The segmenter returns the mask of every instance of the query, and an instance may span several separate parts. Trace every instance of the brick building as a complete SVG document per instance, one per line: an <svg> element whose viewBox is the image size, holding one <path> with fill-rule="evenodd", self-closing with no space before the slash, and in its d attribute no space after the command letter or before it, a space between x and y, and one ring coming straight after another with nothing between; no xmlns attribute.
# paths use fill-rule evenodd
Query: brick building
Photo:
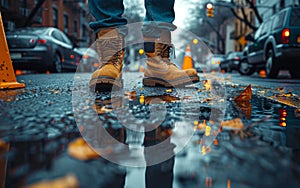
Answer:
<svg viewBox="0 0 300 188"><path fill-rule="evenodd" d="M233 39L235 40L234 45L234 51L242 51L248 42L248 41L245 40L245 36L253 31L250 27L243 22L236 18L234 21L234 29L232 33L231 34L231 39ZM247 17L247 20L252 24L250 25L255 25L255 16L254 12L251 8L247 8L249 5L243 0L237 0L237 4L241 5L245 7L246 7L244 10ZM240 9L237 9L237 14L238 16L243 18L243 15ZM255 4L256 4L255 0L254 3Z"/></svg>
<svg viewBox="0 0 300 188"><path fill-rule="evenodd" d="M58 28L63 31L75 42L82 47L86 47L90 45L93 40L93 34L88 25L88 16L87 0L0 0L1 3L0 8L3 19L5 30L12 30L15 28L26 26L39 27L43 26L50 27L54 27ZM40 2L41 6L38 6Z"/></svg>

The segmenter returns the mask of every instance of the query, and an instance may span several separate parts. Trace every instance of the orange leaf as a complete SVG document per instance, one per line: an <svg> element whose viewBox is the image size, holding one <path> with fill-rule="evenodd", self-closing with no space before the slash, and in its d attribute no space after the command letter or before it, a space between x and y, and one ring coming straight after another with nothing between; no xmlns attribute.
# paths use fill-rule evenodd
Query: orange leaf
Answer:
<svg viewBox="0 0 300 188"><path fill-rule="evenodd" d="M236 101L247 101L251 100L252 96L252 92L251 85L250 83L245 90L237 97L233 100Z"/></svg>
<svg viewBox="0 0 300 188"><path fill-rule="evenodd" d="M39 182L33 184L25 187L26 188L54 188L52 187L59 188L67 188L65 187L71 188L75 188L79 187L79 182L77 178L74 175L70 174L53 180L46 180Z"/></svg>
<svg viewBox="0 0 300 188"><path fill-rule="evenodd" d="M251 118L252 108L250 101L235 101L238 107L245 116L248 120L249 119Z"/></svg>
<svg viewBox="0 0 300 188"><path fill-rule="evenodd" d="M236 130L240 130L244 128L244 126L242 120L239 118L235 118L235 119L223 121L221 123L221 127L224 128L232 129Z"/></svg>
<svg viewBox="0 0 300 188"><path fill-rule="evenodd" d="M97 153L87 144L83 138L79 138L73 142L70 143L68 149L68 154L73 157L82 160L88 160L98 158L100 157L98 153Z"/></svg>

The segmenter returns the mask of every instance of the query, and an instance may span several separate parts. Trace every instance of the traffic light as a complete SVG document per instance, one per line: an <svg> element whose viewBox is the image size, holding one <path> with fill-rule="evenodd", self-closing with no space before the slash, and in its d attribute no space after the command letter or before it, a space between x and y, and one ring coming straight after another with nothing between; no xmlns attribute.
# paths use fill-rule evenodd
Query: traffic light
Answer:
<svg viewBox="0 0 300 188"><path fill-rule="evenodd" d="M214 17L214 5L210 2L206 3L206 7L205 5L206 11L206 16L209 17Z"/></svg>

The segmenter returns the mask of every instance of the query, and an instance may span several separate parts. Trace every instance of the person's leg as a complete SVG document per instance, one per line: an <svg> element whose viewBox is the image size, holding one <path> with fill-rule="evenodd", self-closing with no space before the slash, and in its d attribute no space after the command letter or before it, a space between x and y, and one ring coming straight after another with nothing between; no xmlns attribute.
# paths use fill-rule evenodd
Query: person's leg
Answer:
<svg viewBox="0 0 300 188"><path fill-rule="evenodd" d="M121 75L122 70L124 55L124 37L127 33L127 28L123 26L127 24L127 20L122 17L124 10L123 0L89 0L88 2L91 13L94 17L95 21L90 22L90 27L95 31L97 40L96 41L96 47L98 54L100 66L92 75L89 85L91 90L100 91L111 91L113 86L118 89L123 87L122 74Z"/></svg>
<svg viewBox="0 0 300 188"><path fill-rule="evenodd" d="M146 11L145 20L144 18L145 23L143 26L143 35L146 37L159 37L161 33L160 29L165 29L169 31L174 31L176 28L176 26L172 24L175 18L174 5L174 0L161 1L159 0L145 0L145 7Z"/></svg>
<svg viewBox="0 0 300 188"><path fill-rule="evenodd" d="M91 21L89 24L91 29L92 29L96 32L103 28L112 27L119 27L127 24L127 22L126 18L123 18L122 15L124 13L124 9L123 0L108 0L110 1L104 0L89 0L88 3L91 14L95 17L95 21Z"/></svg>
<svg viewBox="0 0 300 188"><path fill-rule="evenodd" d="M144 46L147 57L146 64L147 65L144 76L143 83L146 86L151 86L162 85L166 87L173 87L181 85L188 85L194 82L199 82L199 77L195 69L184 70L180 70L175 64L170 61L170 51L172 50L173 46L171 42L171 31L175 31L176 27L173 23L175 18L174 7L174 0L163 1L157 0L145 0L145 5L146 11L145 22L142 29L144 37Z"/></svg>

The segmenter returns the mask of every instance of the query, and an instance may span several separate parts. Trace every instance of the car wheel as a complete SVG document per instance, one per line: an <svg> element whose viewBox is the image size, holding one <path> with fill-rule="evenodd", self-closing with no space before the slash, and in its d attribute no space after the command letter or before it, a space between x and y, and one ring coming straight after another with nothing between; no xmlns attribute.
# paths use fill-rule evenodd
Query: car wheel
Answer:
<svg viewBox="0 0 300 188"><path fill-rule="evenodd" d="M53 65L52 70L53 72L60 73L62 72L62 62L60 56L56 53L54 57Z"/></svg>
<svg viewBox="0 0 300 188"><path fill-rule="evenodd" d="M255 67L251 67L247 61L248 60L243 60L239 62L238 67L238 72L242 75L252 75L255 71Z"/></svg>
<svg viewBox="0 0 300 188"><path fill-rule="evenodd" d="M279 72L279 67L276 60L274 56L274 53L272 49L269 49L268 51L268 55L266 65L266 73L268 78L276 78Z"/></svg>

